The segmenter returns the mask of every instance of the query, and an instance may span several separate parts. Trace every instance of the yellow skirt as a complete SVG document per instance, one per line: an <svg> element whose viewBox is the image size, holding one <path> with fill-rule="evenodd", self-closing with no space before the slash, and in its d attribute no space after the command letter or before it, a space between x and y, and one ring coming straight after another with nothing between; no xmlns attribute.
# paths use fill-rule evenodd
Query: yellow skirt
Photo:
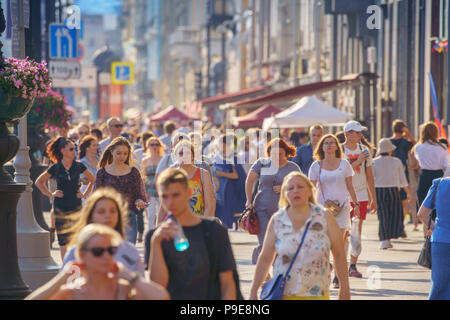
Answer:
<svg viewBox="0 0 450 320"><path fill-rule="evenodd" d="M298 295L283 296L282 300L330 300L329 295L329 291L322 296L296 296Z"/></svg>

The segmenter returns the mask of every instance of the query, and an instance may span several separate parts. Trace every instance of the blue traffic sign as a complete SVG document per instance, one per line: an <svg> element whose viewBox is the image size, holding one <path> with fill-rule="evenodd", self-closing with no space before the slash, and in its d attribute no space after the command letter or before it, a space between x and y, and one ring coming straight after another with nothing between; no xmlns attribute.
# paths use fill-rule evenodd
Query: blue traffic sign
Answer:
<svg viewBox="0 0 450 320"><path fill-rule="evenodd" d="M49 29L49 33L50 51L49 58L54 59L76 59L78 56L78 30L74 28L70 29L66 25L58 24L50 24Z"/></svg>
<svg viewBox="0 0 450 320"><path fill-rule="evenodd" d="M115 84L130 84L134 82L134 72L133 63L129 62L113 62L111 65L112 83Z"/></svg>
<svg viewBox="0 0 450 320"><path fill-rule="evenodd" d="M116 66L115 69L115 75L116 75L115 79L118 81L129 81L130 79L130 67L128 66Z"/></svg>

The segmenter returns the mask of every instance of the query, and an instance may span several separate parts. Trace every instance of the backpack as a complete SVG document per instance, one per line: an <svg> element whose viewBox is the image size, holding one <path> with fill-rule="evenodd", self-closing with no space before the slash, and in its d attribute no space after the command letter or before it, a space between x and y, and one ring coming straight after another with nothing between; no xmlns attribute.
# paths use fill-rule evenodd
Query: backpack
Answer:
<svg viewBox="0 0 450 320"><path fill-rule="evenodd" d="M219 274L217 267L217 251L213 247L213 239L212 234L213 226L216 222L214 218L202 218L207 223L202 223L203 232L206 246L207 246L208 254L210 261L210 274L208 294L208 299L215 300L220 300L221 296ZM233 277L235 281L236 291L236 300L244 300L240 289L240 285L239 276L235 267L233 270Z"/></svg>

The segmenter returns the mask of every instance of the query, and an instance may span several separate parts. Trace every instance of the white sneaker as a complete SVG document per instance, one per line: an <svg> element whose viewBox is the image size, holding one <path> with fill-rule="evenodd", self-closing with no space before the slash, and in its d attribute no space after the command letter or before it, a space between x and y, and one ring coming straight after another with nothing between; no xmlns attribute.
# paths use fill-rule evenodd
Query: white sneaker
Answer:
<svg viewBox="0 0 450 320"><path fill-rule="evenodd" d="M387 249L389 248L389 244L388 240L383 240L383 242L382 240L379 248L383 250Z"/></svg>

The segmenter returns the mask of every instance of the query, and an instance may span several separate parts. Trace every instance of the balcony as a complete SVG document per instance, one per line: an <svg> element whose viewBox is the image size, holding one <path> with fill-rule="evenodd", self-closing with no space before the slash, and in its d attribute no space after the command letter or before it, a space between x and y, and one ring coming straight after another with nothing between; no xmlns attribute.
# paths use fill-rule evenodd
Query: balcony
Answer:
<svg viewBox="0 0 450 320"><path fill-rule="evenodd" d="M179 60L186 60L197 61L200 55L199 52L199 29L195 28L182 26L177 28L169 37L169 41L170 55L172 59Z"/></svg>

